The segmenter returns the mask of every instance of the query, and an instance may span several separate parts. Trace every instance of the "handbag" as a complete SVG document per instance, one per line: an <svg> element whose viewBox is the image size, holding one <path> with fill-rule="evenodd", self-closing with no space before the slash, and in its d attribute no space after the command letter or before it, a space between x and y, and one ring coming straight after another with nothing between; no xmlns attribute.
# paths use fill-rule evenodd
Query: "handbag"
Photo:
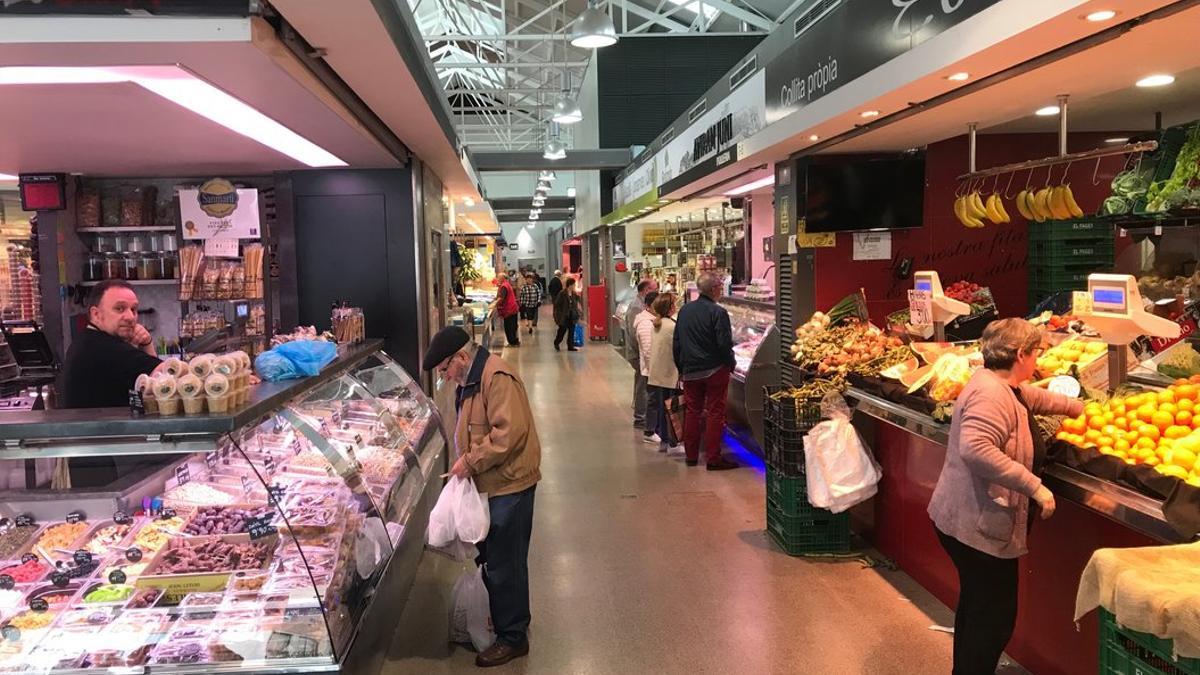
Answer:
<svg viewBox="0 0 1200 675"><path fill-rule="evenodd" d="M685 408L678 395L670 397L666 402L667 413L671 431L675 440L680 441L684 438Z"/></svg>

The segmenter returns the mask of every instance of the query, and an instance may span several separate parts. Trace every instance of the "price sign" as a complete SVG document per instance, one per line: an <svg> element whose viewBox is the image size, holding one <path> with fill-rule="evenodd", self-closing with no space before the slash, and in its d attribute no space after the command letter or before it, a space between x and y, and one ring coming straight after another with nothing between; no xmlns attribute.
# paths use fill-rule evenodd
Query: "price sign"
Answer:
<svg viewBox="0 0 1200 675"><path fill-rule="evenodd" d="M160 515L160 519L164 520L168 520L177 517L177 513L175 509L170 507L164 507Z"/></svg>
<svg viewBox="0 0 1200 675"><path fill-rule="evenodd" d="M35 521L31 515L27 514L23 514L16 517L15 522L17 527L28 527L33 526Z"/></svg>
<svg viewBox="0 0 1200 675"><path fill-rule="evenodd" d="M138 547L130 547L125 553L125 558L131 563L137 563L143 559L143 553Z"/></svg>
<svg viewBox="0 0 1200 675"><path fill-rule="evenodd" d="M78 566L85 566L92 563L93 557L92 553L84 549L78 549L73 555L73 559Z"/></svg>
<svg viewBox="0 0 1200 675"><path fill-rule="evenodd" d="M175 472L178 485L183 485L190 482L190 469L189 464L186 462L176 467Z"/></svg>
<svg viewBox="0 0 1200 675"><path fill-rule="evenodd" d="M267 537L277 533L277 528L270 524L272 516L269 514L258 518L252 519L248 522L247 531L251 540L255 540Z"/></svg>
<svg viewBox="0 0 1200 675"><path fill-rule="evenodd" d="M279 505L282 501L285 492L285 488L275 483L267 488L269 500L272 504Z"/></svg>
<svg viewBox="0 0 1200 675"><path fill-rule="evenodd" d="M145 417L145 406L142 394L134 389L130 389L128 392L128 401L132 417Z"/></svg>
<svg viewBox="0 0 1200 675"><path fill-rule="evenodd" d="M51 583L58 588L63 588L67 586L69 582L69 576L63 572L55 572L50 575Z"/></svg>
<svg viewBox="0 0 1200 675"><path fill-rule="evenodd" d="M7 590L11 590L15 586L15 582L14 578L10 575L4 574L6 575L0 575L0 589Z"/></svg>
<svg viewBox="0 0 1200 675"><path fill-rule="evenodd" d="M76 524L86 519L85 514L81 511L77 510L71 512L67 514L66 518L66 522L70 524Z"/></svg>
<svg viewBox="0 0 1200 675"><path fill-rule="evenodd" d="M127 580L127 575L122 570L118 569L112 571L108 576L109 583L116 585L125 584Z"/></svg>
<svg viewBox="0 0 1200 675"><path fill-rule="evenodd" d="M32 611L40 613L47 611L49 608L49 604L45 598L38 597L31 600L29 606Z"/></svg>
<svg viewBox="0 0 1200 675"><path fill-rule="evenodd" d="M1086 291L1074 291L1072 294L1072 314L1076 316L1088 316L1092 314L1094 310L1092 295Z"/></svg>
<svg viewBox="0 0 1200 675"><path fill-rule="evenodd" d="M118 525L127 525L132 523L132 517L127 513L123 511L116 511L113 516L114 523Z"/></svg>
<svg viewBox="0 0 1200 675"><path fill-rule="evenodd" d="M217 453L206 453L204 458L206 466L210 472L214 472L216 469L218 461Z"/></svg>
<svg viewBox="0 0 1200 675"><path fill-rule="evenodd" d="M301 443L298 437L293 437L292 445L294 454L297 455L301 454L303 448Z"/></svg>
<svg viewBox="0 0 1200 675"><path fill-rule="evenodd" d="M933 321L932 306L932 291L910 289L908 293L910 317L910 323L915 326L925 326L932 325Z"/></svg>
<svg viewBox="0 0 1200 675"><path fill-rule="evenodd" d="M21 561L24 565L34 561L38 560L37 555L31 553L26 553L21 557Z"/></svg>
<svg viewBox="0 0 1200 675"><path fill-rule="evenodd" d="M275 459L273 454L267 454L264 460L264 469L267 474L275 474Z"/></svg>

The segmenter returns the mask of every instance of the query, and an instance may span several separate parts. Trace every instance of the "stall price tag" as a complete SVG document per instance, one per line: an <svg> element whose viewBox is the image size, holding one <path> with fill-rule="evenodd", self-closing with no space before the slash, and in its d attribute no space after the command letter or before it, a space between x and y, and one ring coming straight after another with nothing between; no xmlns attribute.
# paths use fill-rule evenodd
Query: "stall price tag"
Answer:
<svg viewBox="0 0 1200 675"><path fill-rule="evenodd" d="M21 561L23 564L27 564L38 559L37 555L30 553L26 553L21 557Z"/></svg>
<svg viewBox="0 0 1200 675"><path fill-rule="evenodd" d="M292 443L294 455L300 455L303 449L302 445L298 437L293 437Z"/></svg>
<svg viewBox="0 0 1200 675"><path fill-rule="evenodd" d="M46 599L38 597L40 598L34 598L30 601L29 606L32 611L40 613L47 611L49 609L49 605Z"/></svg>
<svg viewBox="0 0 1200 675"><path fill-rule="evenodd" d="M143 559L143 553L138 547L132 547L126 550L125 555L126 560L132 563L137 563Z"/></svg>
<svg viewBox="0 0 1200 675"><path fill-rule="evenodd" d="M910 316L910 324L917 326L927 326L933 324L932 309L932 293L929 291L910 289L908 293Z"/></svg>
<svg viewBox="0 0 1200 675"><path fill-rule="evenodd" d="M216 453L206 453L204 458L206 466L210 472L214 472L216 470L218 459Z"/></svg>
<svg viewBox="0 0 1200 675"><path fill-rule="evenodd" d="M70 524L76 524L86 519L86 515L80 510L69 512L66 517L66 522Z"/></svg>
<svg viewBox="0 0 1200 675"><path fill-rule="evenodd" d="M73 555L73 559L78 566L85 566L91 564L93 560L93 556L92 553L84 549L78 549Z"/></svg>
<svg viewBox="0 0 1200 675"><path fill-rule="evenodd" d="M19 642L21 639L21 631L16 626L8 625L0 629L0 636L7 640L14 642Z"/></svg>
<svg viewBox="0 0 1200 675"><path fill-rule="evenodd" d="M267 537L277 533L277 528L270 523L272 516L267 515L262 517L250 520L248 523L247 531L251 540L255 540Z"/></svg>
<svg viewBox="0 0 1200 675"><path fill-rule="evenodd" d="M69 582L69 576L63 572L55 572L50 575L51 583L58 588L63 588L67 586Z"/></svg>
<svg viewBox="0 0 1200 675"><path fill-rule="evenodd" d="M274 475L275 471L275 459L273 454L267 454L264 460L264 469L266 473Z"/></svg>
<svg viewBox="0 0 1200 675"><path fill-rule="evenodd" d="M19 515L15 518L16 527L28 527L32 526L35 522L32 516L28 514L23 514Z"/></svg>
<svg viewBox="0 0 1200 675"><path fill-rule="evenodd" d="M128 399L131 415L134 417L145 417L145 406L142 394L133 389L130 389Z"/></svg>
<svg viewBox="0 0 1200 675"><path fill-rule="evenodd" d="M15 585L15 579L10 575L4 574L6 575L0 575L0 589L7 590L11 590Z"/></svg>
<svg viewBox="0 0 1200 675"><path fill-rule="evenodd" d="M282 485L274 484L267 488L269 500L272 504L279 505L282 501L285 493L285 489Z"/></svg>
<svg viewBox="0 0 1200 675"><path fill-rule="evenodd" d="M1072 314L1076 316L1089 316L1094 312L1093 302L1091 294L1086 291L1074 291L1072 294Z"/></svg>
<svg viewBox="0 0 1200 675"><path fill-rule="evenodd" d="M127 513L123 511L116 511L113 516L114 523L118 525L127 525L132 523L132 517Z"/></svg>
<svg viewBox="0 0 1200 675"><path fill-rule="evenodd" d="M178 485L182 486L190 481L190 468L187 462L184 463L176 467L175 474Z"/></svg>
<svg viewBox="0 0 1200 675"><path fill-rule="evenodd" d="M249 480L247 476L243 475L241 478L241 482L244 493L250 493L250 485Z"/></svg>
<svg viewBox="0 0 1200 675"><path fill-rule="evenodd" d="M160 519L164 520L168 520L177 517L177 513L175 509L170 507L164 507L160 515Z"/></svg>
<svg viewBox="0 0 1200 675"><path fill-rule="evenodd" d="M108 575L108 579L111 584L118 585L125 584L127 580L127 575L122 570L118 569L113 571Z"/></svg>

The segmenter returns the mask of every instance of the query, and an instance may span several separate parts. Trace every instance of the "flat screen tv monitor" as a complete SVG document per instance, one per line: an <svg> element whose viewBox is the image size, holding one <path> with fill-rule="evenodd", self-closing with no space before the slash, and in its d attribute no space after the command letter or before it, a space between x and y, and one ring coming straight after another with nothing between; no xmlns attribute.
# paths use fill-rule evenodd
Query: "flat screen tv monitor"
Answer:
<svg viewBox="0 0 1200 675"><path fill-rule="evenodd" d="M844 232L917 228L922 226L925 179L925 165L923 156L872 159L846 157L810 164L807 168L806 231L812 233Z"/></svg>

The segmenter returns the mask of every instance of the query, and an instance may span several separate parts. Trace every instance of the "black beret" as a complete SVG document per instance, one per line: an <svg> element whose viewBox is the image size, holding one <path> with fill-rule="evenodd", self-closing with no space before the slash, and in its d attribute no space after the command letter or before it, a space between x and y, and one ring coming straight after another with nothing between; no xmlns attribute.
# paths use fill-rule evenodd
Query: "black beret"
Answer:
<svg viewBox="0 0 1200 675"><path fill-rule="evenodd" d="M465 330L457 326L447 326L436 333L432 339L422 361L422 369L429 372L447 358L453 355L469 342L471 338Z"/></svg>

